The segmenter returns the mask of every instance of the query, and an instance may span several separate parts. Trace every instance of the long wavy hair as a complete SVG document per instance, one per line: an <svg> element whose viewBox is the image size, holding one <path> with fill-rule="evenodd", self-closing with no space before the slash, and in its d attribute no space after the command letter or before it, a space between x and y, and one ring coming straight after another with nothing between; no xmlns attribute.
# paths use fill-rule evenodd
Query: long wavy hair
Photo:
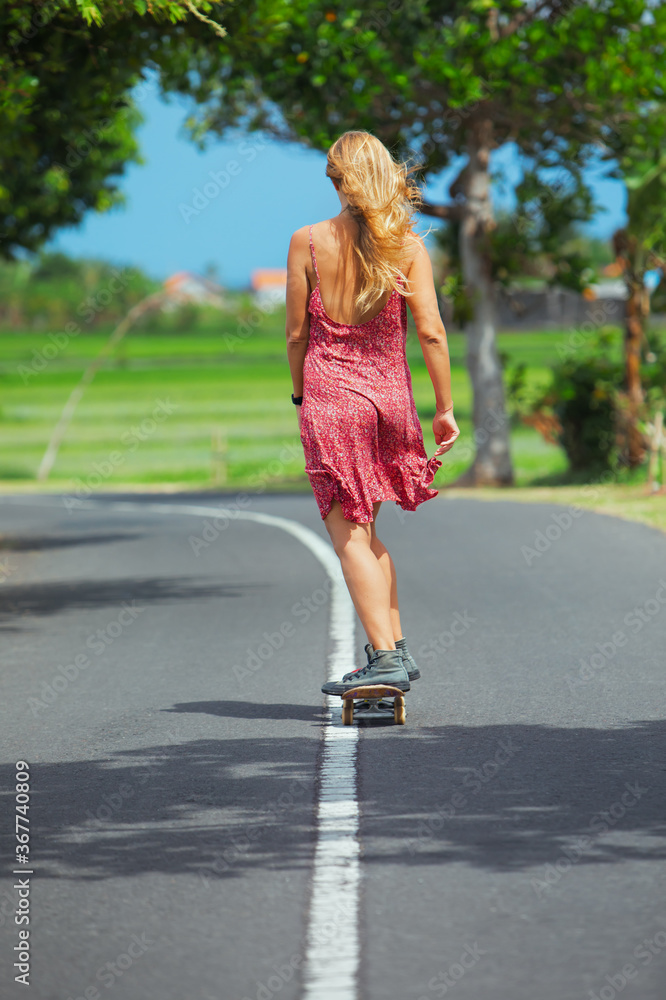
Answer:
<svg viewBox="0 0 666 1000"><path fill-rule="evenodd" d="M396 290L403 295L409 294L403 268L406 262L409 236L414 234L414 215L422 203L421 193L411 175L419 167L396 161L381 141L368 131L345 131L328 150L326 175L335 181L349 202L348 210L358 224L358 234L353 246L361 267L361 286L357 303L363 311L368 311L388 291Z"/></svg>

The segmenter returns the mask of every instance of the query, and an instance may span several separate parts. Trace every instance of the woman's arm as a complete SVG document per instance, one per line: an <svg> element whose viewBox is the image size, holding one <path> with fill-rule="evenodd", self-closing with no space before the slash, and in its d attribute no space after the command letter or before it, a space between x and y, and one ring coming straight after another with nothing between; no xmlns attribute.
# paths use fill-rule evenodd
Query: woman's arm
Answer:
<svg viewBox="0 0 666 1000"><path fill-rule="evenodd" d="M438 447L435 454L439 455L450 449L460 433L453 415L453 404L451 396L451 383L450 362L446 332L439 312L431 262L423 241L417 237L417 251L407 275L411 294L406 299L414 319L420 344L435 393L436 413L433 422L433 430Z"/></svg>
<svg viewBox="0 0 666 1000"><path fill-rule="evenodd" d="M294 232L290 242L287 264L286 318L287 355L292 379L294 396L298 397L303 395L303 366L309 339L309 319L308 304L310 291L307 273L307 265L310 259L309 238L308 226Z"/></svg>

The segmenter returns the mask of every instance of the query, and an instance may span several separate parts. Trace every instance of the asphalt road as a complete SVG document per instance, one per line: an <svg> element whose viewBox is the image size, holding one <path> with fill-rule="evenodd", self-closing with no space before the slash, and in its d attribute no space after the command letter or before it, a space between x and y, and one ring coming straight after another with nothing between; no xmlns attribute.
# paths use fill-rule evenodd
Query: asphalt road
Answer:
<svg viewBox="0 0 666 1000"><path fill-rule="evenodd" d="M0 501L0 593L4 876L0 892L0 984L3 998L114 1000L296 1000L300 998L315 841L329 620L324 568L297 539L272 527L236 520L204 534L204 520L184 514L73 508L54 496ZM359 1000L487 1000L663 1000L666 985L665 784L666 536L650 528L587 512L575 518L560 507L439 498L406 516L387 503L378 524L398 566L404 631L423 674L407 697L407 726L364 725L358 749L361 863ZM14 812L15 761L30 763L30 989L15 983L16 910ZM294 519L327 538L312 498L258 496L248 508ZM364 658L360 626L356 636L360 664Z"/></svg>

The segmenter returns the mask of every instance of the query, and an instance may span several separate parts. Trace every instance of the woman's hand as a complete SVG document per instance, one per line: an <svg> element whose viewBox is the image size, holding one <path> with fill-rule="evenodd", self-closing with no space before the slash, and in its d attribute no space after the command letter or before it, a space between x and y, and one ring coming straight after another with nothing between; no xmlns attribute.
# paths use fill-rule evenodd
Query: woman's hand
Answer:
<svg viewBox="0 0 666 1000"><path fill-rule="evenodd" d="M433 422L433 430L436 442L438 446L434 456L439 456L447 451L452 447L460 432L454 417L452 409L444 410L437 409Z"/></svg>
<svg viewBox="0 0 666 1000"><path fill-rule="evenodd" d="M301 432L302 424L302 405L296 405L295 410L296 408L297 416L299 433Z"/></svg>

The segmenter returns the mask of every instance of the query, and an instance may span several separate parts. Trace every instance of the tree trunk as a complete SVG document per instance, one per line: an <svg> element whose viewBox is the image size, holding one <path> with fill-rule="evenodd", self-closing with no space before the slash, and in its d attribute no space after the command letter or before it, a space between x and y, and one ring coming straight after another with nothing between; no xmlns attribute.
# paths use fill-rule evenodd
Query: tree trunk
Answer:
<svg viewBox="0 0 666 1000"><path fill-rule="evenodd" d="M461 485L509 485L514 482L509 442L509 422L505 409L502 371L496 344L496 313L490 254L487 243L488 235L494 224L490 194L489 158L492 145L492 121L484 120L470 126L468 145L469 161L459 179L465 196L462 208L459 241L460 253L464 283L473 305L473 319L465 324L468 369L473 389L473 417L476 452L472 465L457 482Z"/></svg>
<svg viewBox="0 0 666 1000"><path fill-rule="evenodd" d="M628 294L624 343L625 363L625 378L628 402L627 459L631 468L639 465L645 457L645 444L643 436L638 426L640 411L644 400L640 374L641 347L644 335L644 322L647 314L646 301L647 294L642 282L631 280L628 284Z"/></svg>

